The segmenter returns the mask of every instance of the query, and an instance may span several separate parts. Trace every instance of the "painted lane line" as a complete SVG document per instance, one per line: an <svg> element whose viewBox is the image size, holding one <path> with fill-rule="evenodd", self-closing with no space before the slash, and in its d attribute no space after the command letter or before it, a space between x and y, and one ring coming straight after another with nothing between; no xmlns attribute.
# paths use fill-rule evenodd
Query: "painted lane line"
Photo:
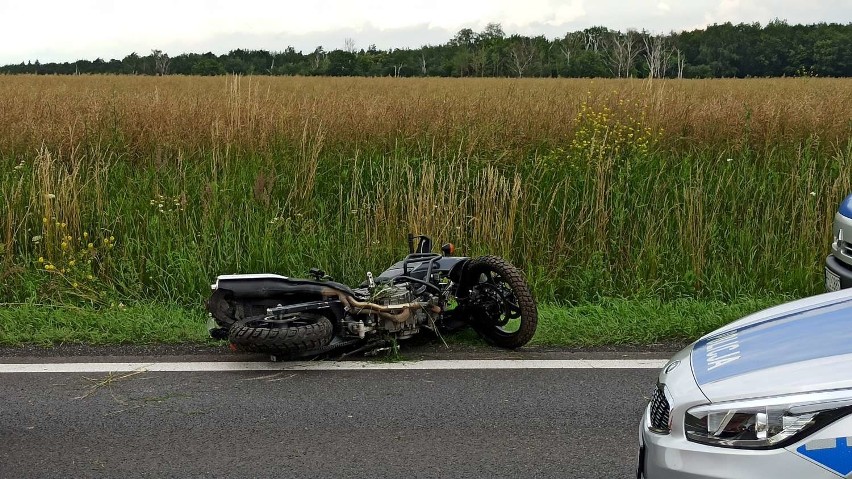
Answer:
<svg viewBox="0 0 852 479"><path fill-rule="evenodd" d="M659 369L666 364L667 360L647 359L638 360L431 360L390 363L355 361L331 362L327 361L307 362L170 362L86 363L9 364L0 364L0 373L98 373L135 371L166 372L260 371L343 371L366 370L472 370L495 369Z"/></svg>

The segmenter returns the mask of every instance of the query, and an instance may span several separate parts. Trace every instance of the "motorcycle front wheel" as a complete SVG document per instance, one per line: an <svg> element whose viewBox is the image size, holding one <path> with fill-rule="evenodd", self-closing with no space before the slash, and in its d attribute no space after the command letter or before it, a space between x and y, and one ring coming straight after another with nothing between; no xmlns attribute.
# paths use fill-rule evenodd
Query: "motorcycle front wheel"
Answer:
<svg viewBox="0 0 852 479"><path fill-rule="evenodd" d="M534 336L537 326L537 307L531 291L521 271L504 259L494 256L483 256L472 260L466 267L464 275L464 286L467 291L465 302L465 310L469 315L470 324L486 341L495 346L510 349L518 348L528 343Z"/></svg>
<svg viewBox="0 0 852 479"><path fill-rule="evenodd" d="M331 321L326 317L321 315L308 313L300 313L298 320L283 324L260 317L256 319L244 321L234 325L229 332L229 341L238 349L243 351L265 353L283 357L300 355L320 349L329 344L333 336L333 327Z"/></svg>

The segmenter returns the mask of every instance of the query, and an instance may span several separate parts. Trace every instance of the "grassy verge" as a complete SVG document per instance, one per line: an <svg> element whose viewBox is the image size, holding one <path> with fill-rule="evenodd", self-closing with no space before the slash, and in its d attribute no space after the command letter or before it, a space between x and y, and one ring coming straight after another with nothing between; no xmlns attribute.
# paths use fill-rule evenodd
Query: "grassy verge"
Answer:
<svg viewBox="0 0 852 479"><path fill-rule="evenodd" d="M597 303L564 308L557 305L540 305L540 324L533 342L540 345L567 346L583 346L645 344L672 341L691 341L730 322L757 311L786 301L780 297L754 299L742 299L729 303L711 300L682 299L667 302L656 299L630 300L620 299L605 299Z"/></svg>
<svg viewBox="0 0 852 479"><path fill-rule="evenodd" d="M691 340L745 315L785 301L780 296L755 299L745 299L730 303L689 299L665 302L657 299L608 299L572 307L549 304L540 304L540 323L533 344L555 346L583 346L649 344L664 341L682 341ZM116 308L96 309L25 304L0 308L0 344L13 346L31 343L46 345L62 343L115 344L126 343L198 343L208 341L206 330L206 315L201 309L162 304L142 304ZM447 339L462 342L475 341L473 335L464 333Z"/></svg>
<svg viewBox="0 0 852 479"><path fill-rule="evenodd" d="M137 305L125 307L99 309L25 304L0 308L0 344L12 346L33 343L47 346L52 344L69 343L110 344L131 343L135 344L201 342L207 341L206 316L202 309L189 309L178 306L161 304Z"/></svg>

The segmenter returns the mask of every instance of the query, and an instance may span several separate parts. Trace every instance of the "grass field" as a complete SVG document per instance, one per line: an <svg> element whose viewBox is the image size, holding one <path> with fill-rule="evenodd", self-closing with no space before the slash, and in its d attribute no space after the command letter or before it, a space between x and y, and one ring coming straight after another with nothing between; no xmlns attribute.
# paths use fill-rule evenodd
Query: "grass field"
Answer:
<svg viewBox="0 0 852 479"><path fill-rule="evenodd" d="M126 311L175 319L138 340L196 340L185 322L201 316L199 306L211 280L218 273L270 271L299 275L318 265L343 282L360 281L368 270L379 271L404 252L407 231L431 234L441 241L453 241L464 255L491 253L504 256L522 267L552 321L583 324L609 311L637 311L622 332L588 325L589 335L555 332L543 321L541 343L643 342L667 336L698 334L749 309L821 291L821 266L830 241L830 223L837 203L852 187L852 80L815 78L684 81L448 79L37 77L21 76L0 80L0 303L11 304L0 314L0 342L104 340L93 334L83 312L53 335L21 318L51 316L56 307L114 314L112 321L139 335ZM645 305L694 305L658 321L638 322L654 312ZM693 322L705 310L715 321ZM104 334L114 342L134 336Z"/></svg>

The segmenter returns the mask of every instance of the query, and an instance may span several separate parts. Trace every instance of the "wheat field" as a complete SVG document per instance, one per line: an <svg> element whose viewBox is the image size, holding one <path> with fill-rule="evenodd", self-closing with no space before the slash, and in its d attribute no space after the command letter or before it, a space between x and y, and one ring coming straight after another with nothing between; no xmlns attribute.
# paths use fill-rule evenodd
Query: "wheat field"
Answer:
<svg viewBox="0 0 852 479"><path fill-rule="evenodd" d="M523 267L540 300L571 304L605 297L704 298L725 300L778 294L803 295L821 290L821 267L830 239L830 223L838 201L852 190L852 79L645 80L178 77L83 76L70 77L0 76L0 303L26 302L99 305L138 301L199 305L210 280L219 273L268 271L298 276L317 265L340 281L360 281L368 270L378 272L403 253L406 232L430 234L440 241L453 241L462 255L499 254Z"/></svg>

